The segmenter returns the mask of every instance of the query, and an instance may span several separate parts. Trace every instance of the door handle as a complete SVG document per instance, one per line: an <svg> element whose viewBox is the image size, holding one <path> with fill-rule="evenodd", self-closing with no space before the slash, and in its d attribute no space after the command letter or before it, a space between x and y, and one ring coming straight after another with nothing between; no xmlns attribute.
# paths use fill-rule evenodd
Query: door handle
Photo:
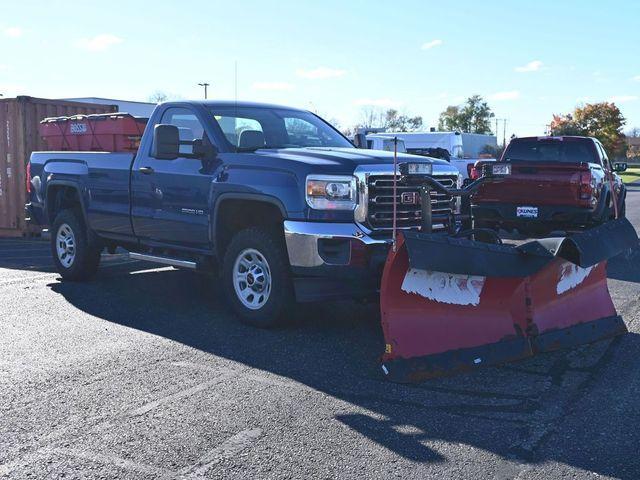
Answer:
<svg viewBox="0 0 640 480"><path fill-rule="evenodd" d="M148 175L154 173L154 169L152 167L144 166L146 167L141 167L137 170L143 174Z"/></svg>

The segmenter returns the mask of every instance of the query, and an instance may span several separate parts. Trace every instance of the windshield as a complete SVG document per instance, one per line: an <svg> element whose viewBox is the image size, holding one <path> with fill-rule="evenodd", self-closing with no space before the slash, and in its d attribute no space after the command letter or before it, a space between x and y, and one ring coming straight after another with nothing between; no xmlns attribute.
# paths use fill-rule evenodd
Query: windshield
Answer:
<svg viewBox="0 0 640 480"><path fill-rule="evenodd" d="M585 139L571 140L548 140L525 139L521 140L513 140L509 145L504 155L504 161L558 162L573 163L586 162L597 163L596 153L590 140Z"/></svg>
<svg viewBox="0 0 640 480"><path fill-rule="evenodd" d="M355 148L348 140L328 124L316 116L308 112L294 110L253 107L231 107L211 108L211 112L224 134L229 148L238 152L253 151L264 148L269 149L321 147Z"/></svg>

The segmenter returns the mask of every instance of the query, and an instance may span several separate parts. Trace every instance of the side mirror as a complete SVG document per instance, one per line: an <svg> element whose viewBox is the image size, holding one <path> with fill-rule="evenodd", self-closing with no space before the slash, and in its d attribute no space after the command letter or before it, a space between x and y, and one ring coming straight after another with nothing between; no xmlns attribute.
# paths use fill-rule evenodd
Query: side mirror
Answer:
<svg viewBox="0 0 640 480"><path fill-rule="evenodd" d="M628 166L628 164L624 162L615 162L613 170L616 172L623 172L627 170Z"/></svg>
<svg viewBox="0 0 640 480"><path fill-rule="evenodd" d="M153 140L153 146L151 156L158 159L171 160L178 158L179 154L180 141L179 136L179 131L176 126L167 124L159 124L154 127Z"/></svg>
<svg viewBox="0 0 640 480"><path fill-rule="evenodd" d="M354 137L354 141L353 142L356 147L356 148L365 149L367 148L367 144L366 135L362 133L356 133Z"/></svg>

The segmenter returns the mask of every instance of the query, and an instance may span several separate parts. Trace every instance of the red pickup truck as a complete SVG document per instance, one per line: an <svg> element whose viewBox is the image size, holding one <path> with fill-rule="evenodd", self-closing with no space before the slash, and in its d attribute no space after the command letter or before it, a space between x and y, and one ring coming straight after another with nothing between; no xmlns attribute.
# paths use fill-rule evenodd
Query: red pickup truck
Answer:
<svg viewBox="0 0 640 480"><path fill-rule="evenodd" d="M482 175L487 178L471 200L474 223L477 228L514 229L531 236L545 235L555 230L572 231L584 229L624 215L626 190L624 184L616 173L626 170L627 165L623 163L612 164L598 139L586 137L562 136L558 137L529 137L512 139L498 162L482 165Z"/></svg>

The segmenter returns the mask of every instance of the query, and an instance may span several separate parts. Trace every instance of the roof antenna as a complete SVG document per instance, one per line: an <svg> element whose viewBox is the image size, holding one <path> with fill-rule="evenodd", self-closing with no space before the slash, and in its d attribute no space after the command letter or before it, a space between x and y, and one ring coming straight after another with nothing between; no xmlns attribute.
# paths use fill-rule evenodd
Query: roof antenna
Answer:
<svg viewBox="0 0 640 480"><path fill-rule="evenodd" d="M238 64L237 60L235 60L234 67L234 79L235 99L235 103L236 115L237 113L238 91Z"/></svg>

